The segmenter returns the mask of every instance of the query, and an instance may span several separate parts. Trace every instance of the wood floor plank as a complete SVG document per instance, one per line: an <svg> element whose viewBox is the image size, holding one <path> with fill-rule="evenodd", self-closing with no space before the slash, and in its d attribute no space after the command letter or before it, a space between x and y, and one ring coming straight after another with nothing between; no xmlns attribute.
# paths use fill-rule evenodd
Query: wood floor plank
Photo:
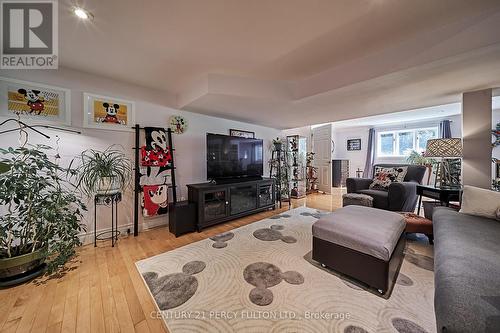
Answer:
<svg viewBox="0 0 500 333"><path fill-rule="evenodd" d="M117 312L118 321L120 326L120 331L125 333L130 332L134 332L135 330L133 322L124 293L121 283L120 276L115 276L111 278L111 282L113 293L113 297L115 301Z"/></svg>
<svg viewBox="0 0 500 333"><path fill-rule="evenodd" d="M76 332L77 316L78 298L79 282L79 278L78 269L69 273L65 278L69 278L68 287L66 294L63 317L62 324L62 328L61 328L63 332Z"/></svg>
<svg viewBox="0 0 500 333"><path fill-rule="evenodd" d="M19 293L20 293L22 287L18 287L16 288L12 288L3 290L2 297L2 302L0 302L0 330L2 329L4 325L7 320L10 313L15 303Z"/></svg>
<svg viewBox="0 0 500 333"><path fill-rule="evenodd" d="M115 302L113 296L113 292L112 287L110 281L109 271L107 263L108 254L107 256L108 249L104 249L98 256L98 264L101 283L100 285L101 289L101 295L103 307L103 313L105 324L105 332L120 332L119 326L116 307Z"/></svg>
<svg viewBox="0 0 500 333"><path fill-rule="evenodd" d="M141 276L140 275L135 266L135 262L144 257L144 252L138 243L134 242L131 246L121 249L125 260L132 284L142 308L150 332L164 332L165 329L163 321L154 316L157 310L148 291L145 286ZM137 324L136 329L137 331Z"/></svg>
<svg viewBox="0 0 500 333"><path fill-rule="evenodd" d="M42 333L46 331L48 324L51 312L52 307L56 296L57 284L57 280L49 280L42 296L39 305L36 315L35 319L31 328L31 332Z"/></svg>
<svg viewBox="0 0 500 333"><path fill-rule="evenodd" d="M9 331L13 331L15 332L20 322L25 311L28 306L33 292L35 288L34 282L30 282L24 286L14 296L14 302L8 313L7 317L1 330Z"/></svg>
<svg viewBox="0 0 500 333"><path fill-rule="evenodd" d="M46 284L42 284L34 288L32 293L31 293L29 301L24 312L17 328L16 332L22 333L30 331L36 316L39 309L39 304L42 298L44 292L47 287Z"/></svg>
<svg viewBox="0 0 500 333"><path fill-rule="evenodd" d="M121 251L114 251L115 258L115 262L117 263L121 284L124 291L125 297L131 317L132 321L134 325L146 319L142 310L141 306L134 289L132 283L130 279L129 271L127 269L122 256Z"/></svg>
<svg viewBox="0 0 500 333"><path fill-rule="evenodd" d="M47 325L47 331L49 327L61 326L64 314L64 310L67 288L69 283L68 279L61 279L57 284L56 290L55 292L54 301L51 308Z"/></svg>
<svg viewBox="0 0 500 333"><path fill-rule="evenodd" d="M76 332L83 333L90 332L91 323L90 325L91 318L90 315L90 279L88 274L82 274L80 276L78 297L77 310L77 315Z"/></svg>
<svg viewBox="0 0 500 333"><path fill-rule="evenodd" d="M106 326L105 328L103 305L102 298L102 294L100 280L100 275L95 273L91 274L90 283L90 304L91 332L106 332ZM97 251L94 251L90 259L92 262L92 266L94 271L99 268L98 267L99 262L98 258Z"/></svg>

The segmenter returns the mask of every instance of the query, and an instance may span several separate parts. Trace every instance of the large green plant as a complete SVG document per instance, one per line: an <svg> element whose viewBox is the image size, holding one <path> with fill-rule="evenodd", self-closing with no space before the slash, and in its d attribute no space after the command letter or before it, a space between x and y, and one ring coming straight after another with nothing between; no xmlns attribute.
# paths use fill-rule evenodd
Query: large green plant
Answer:
<svg viewBox="0 0 500 333"><path fill-rule="evenodd" d="M0 162L2 166L0 176L0 204L2 211L0 218L0 258L10 258L39 250L45 255L49 272L53 272L62 266L75 255L75 248L81 244L78 235L85 230L84 225L80 223L82 218L82 212L87 209L75 192L74 187L66 178L76 174L76 170L62 167L51 160L47 154L52 149L48 146L38 145L16 148L0 149L2 156Z"/></svg>
<svg viewBox="0 0 500 333"><path fill-rule="evenodd" d="M420 165L425 166L428 170L426 184L430 184L430 179L434 165L438 162L434 159L426 157L424 153L420 153L414 150L412 150L408 156L406 158L407 163L415 165Z"/></svg>
<svg viewBox="0 0 500 333"><path fill-rule="evenodd" d="M406 158L407 163L415 165L431 166L435 164L436 164L436 160L435 160L431 158L425 157L423 153L420 153L414 150L412 150L408 156Z"/></svg>
<svg viewBox="0 0 500 333"><path fill-rule="evenodd" d="M117 185L123 191L130 184L132 172L132 163L122 150L117 149L114 145L103 151L100 151L91 149L83 151L78 158L81 164L78 168L78 180L77 185L86 196L90 197L96 193L101 189L105 178L111 178L113 183Z"/></svg>

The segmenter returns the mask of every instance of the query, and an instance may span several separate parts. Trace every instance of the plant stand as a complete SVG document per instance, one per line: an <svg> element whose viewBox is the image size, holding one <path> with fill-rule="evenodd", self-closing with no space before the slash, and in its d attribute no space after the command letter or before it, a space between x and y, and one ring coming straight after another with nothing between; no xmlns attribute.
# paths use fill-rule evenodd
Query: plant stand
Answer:
<svg viewBox="0 0 500 333"><path fill-rule="evenodd" d="M122 196L121 192L111 194L101 194L95 195L94 200L94 247L97 247L97 240L106 240L111 239L111 243L113 248L117 241L121 231L118 231L118 203L122 200ZM107 206L111 206L111 232L109 231L102 232L98 234L96 229L97 221L97 206L100 205ZM111 235L107 237L102 236L108 234L111 233Z"/></svg>

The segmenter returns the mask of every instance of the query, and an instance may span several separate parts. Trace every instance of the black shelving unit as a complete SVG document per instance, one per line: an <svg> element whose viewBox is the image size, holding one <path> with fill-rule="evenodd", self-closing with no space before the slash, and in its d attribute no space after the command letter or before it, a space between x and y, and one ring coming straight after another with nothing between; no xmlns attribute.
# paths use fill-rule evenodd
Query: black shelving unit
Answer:
<svg viewBox="0 0 500 333"><path fill-rule="evenodd" d="M135 145L134 149L135 155L134 162L135 160L134 177L134 228L133 232L134 236L138 236L139 203L139 197L142 190L140 183L141 174L140 171L140 136L141 130L144 130L144 127L140 127L137 123L133 128L135 131ZM174 206L177 202L176 184L175 169L176 171L175 164L174 155L175 150L173 145L172 136L172 132L170 128L167 128L167 137L169 145L171 156L171 184L168 188L172 188L173 200Z"/></svg>
<svg viewBox="0 0 500 333"><path fill-rule="evenodd" d="M270 166L269 178L275 179L276 183L276 191L275 200L278 201L279 207L281 209L283 199L287 199L289 206L291 206L290 193L289 188L285 190L287 190L287 197L283 198L282 194L283 190L283 185L281 180L283 170L286 180L286 186L289 186L288 168L289 168L287 156L287 151L283 151L282 149L277 150L273 149L272 154L271 160L272 162ZM275 166L274 164L278 164Z"/></svg>

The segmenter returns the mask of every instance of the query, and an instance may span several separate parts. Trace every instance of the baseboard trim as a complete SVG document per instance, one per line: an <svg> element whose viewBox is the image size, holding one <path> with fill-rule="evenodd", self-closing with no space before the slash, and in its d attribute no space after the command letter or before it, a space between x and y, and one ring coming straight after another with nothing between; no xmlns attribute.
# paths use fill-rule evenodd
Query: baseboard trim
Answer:
<svg viewBox="0 0 500 333"><path fill-rule="evenodd" d="M164 226L168 226L168 217L163 218L157 218L149 220L144 221L138 225L140 232L147 230ZM94 230L92 230L82 233L78 236L82 243L82 245L92 244L94 240ZM129 228L133 234L133 223L118 225L118 229L121 233L126 235ZM111 227L99 229L95 232L98 234L106 232L111 232Z"/></svg>

